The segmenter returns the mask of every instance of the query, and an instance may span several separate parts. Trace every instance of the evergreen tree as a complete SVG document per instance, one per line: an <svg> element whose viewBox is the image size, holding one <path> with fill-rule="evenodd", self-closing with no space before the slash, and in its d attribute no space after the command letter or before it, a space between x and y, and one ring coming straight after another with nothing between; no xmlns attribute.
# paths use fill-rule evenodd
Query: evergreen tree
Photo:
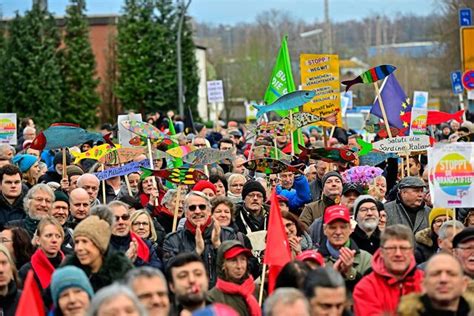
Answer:
<svg viewBox="0 0 474 316"><path fill-rule="evenodd" d="M99 81L95 77L95 61L89 40L89 31L87 19L84 13L85 9L85 0L70 0L71 1L66 11L64 44L66 46L61 50L62 76L64 83L64 92L62 104L62 116L65 122L76 123L81 125L81 127L94 127L97 122L97 110L100 100L96 90Z"/></svg>
<svg viewBox="0 0 474 316"><path fill-rule="evenodd" d="M182 59L183 65L182 69L183 73L184 94L185 100L184 105L190 107L194 117L198 117L197 106L199 98L198 97L198 90L200 79L198 73L197 62L195 54L196 47L192 37L193 36L192 31L191 24L187 16L185 22L183 25L182 42L181 41L182 49Z"/></svg>
<svg viewBox="0 0 474 316"><path fill-rule="evenodd" d="M4 108L6 112L16 112L21 117L32 116L40 127L47 127L51 122L60 121L60 109L62 94L62 83L59 63L57 54L60 43L59 34L53 16L45 10L41 10L38 5L34 5L31 11L27 11L24 17L17 15L11 22L9 27L5 60L3 84Z"/></svg>

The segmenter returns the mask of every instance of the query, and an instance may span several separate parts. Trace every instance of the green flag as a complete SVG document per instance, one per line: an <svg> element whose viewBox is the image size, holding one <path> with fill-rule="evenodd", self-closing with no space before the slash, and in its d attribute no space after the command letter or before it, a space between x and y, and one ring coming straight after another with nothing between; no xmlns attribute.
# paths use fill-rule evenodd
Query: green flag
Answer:
<svg viewBox="0 0 474 316"><path fill-rule="evenodd" d="M290 57L287 42L287 36L284 36L278 54L275 65L272 72L271 78L264 97L265 104L270 104L276 101L280 97L288 93L296 90L292 74ZM298 146L300 139L301 132L298 128L293 134L293 146L295 154L299 152ZM283 117L288 115L290 111L277 111L277 114ZM292 111L298 113L298 109Z"/></svg>

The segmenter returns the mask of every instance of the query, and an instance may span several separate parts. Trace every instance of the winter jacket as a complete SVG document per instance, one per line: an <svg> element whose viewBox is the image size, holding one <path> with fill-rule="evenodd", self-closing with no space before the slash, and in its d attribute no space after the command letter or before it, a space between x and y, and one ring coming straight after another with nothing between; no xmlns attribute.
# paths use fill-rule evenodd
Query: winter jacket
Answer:
<svg viewBox="0 0 474 316"><path fill-rule="evenodd" d="M14 220L18 220L22 219L26 217L26 213L23 207L23 200L25 194L22 192L19 197L15 200L13 204L9 203L1 193L0 196L0 227L4 227L6 223Z"/></svg>
<svg viewBox="0 0 474 316"><path fill-rule="evenodd" d="M380 236L381 232L378 228L372 233L370 237L357 225L353 232L350 236L351 239L355 241L359 248L366 251L372 255L374 254L377 249L379 249L380 245Z"/></svg>
<svg viewBox="0 0 474 316"><path fill-rule="evenodd" d="M268 226L269 207L264 203L262 213L259 217L255 217L253 213L247 210L243 202L236 205L235 220L235 224L239 231L245 234L256 231L266 230Z"/></svg>
<svg viewBox="0 0 474 316"><path fill-rule="evenodd" d="M44 183L55 182L60 184L62 177L62 175L57 173L53 166L53 170L49 170L43 175L38 179L38 183Z"/></svg>
<svg viewBox="0 0 474 316"><path fill-rule="evenodd" d="M96 292L102 288L122 279L128 271L132 269L133 265L127 257L123 253L115 251L109 247L104 256L102 265L97 273L92 273L90 267L82 265L75 254L67 257L61 266L73 265L81 269L86 273L95 292Z"/></svg>
<svg viewBox="0 0 474 316"><path fill-rule="evenodd" d="M208 300L213 303L221 303L229 306L233 308L239 315L244 316L251 316L250 314L244 298L240 295L232 294L225 293L215 287L208 292ZM241 243L236 240L224 244L218 249L216 262L217 266L216 266L218 277L226 281L229 281L225 276L223 269L224 260L223 256L226 251L231 248ZM258 287L256 287L254 294L255 297L258 298ZM248 272L244 277L244 281L249 275Z"/></svg>
<svg viewBox="0 0 474 316"><path fill-rule="evenodd" d="M322 190L323 188L322 184L322 180L317 177L316 178L316 179L309 183L310 190L313 202L317 201L321 198L322 194Z"/></svg>
<svg viewBox="0 0 474 316"><path fill-rule="evenodd" d="M414 292L417 293L421 292L421 285L423 277L423 272L416 268L416 263L413 257L409 267L401 279L397 279L387 271L380 250L377 250L372 259L372 272L360 280L356 286L353 293L354 309L356 315L391 315L395 313L401 296Z"/></svg>
<svg viewBox="0 0 474 316"><path fill-rule="evenodd" d="M306 177L301 175L299 176L295 176L293 185L290 190L284 189L279 185L276 186L276 193L285 197L288 198L289 208L292 213L298 213L300 208L304 206L307 203L311 202L312 200L309 184Z"/></svg>
<svg viewBox="0 0 474 316"><path fill-rule="evenodd" d="M163 270L163 266L161 261L158 257L156 250L153 246L151 241L142 239L137 235L133 236L138 239L139 237L142 242L139 242L137 251L138 253L137 257L133 263L135 267L148 266L162 270ZM132 238L130 233L125 236L120 236L112 235L110 241L110 247L116 251L121 252L125 254L129 249ZM143 251L148 252L148 259L140 258L140 253L142 253L140 247L144 247Z"/></svg>
<svg viewBox="0 0 474 316"><path fill-rule="evenodd" d="M428 227L416 233L415 236L416 245L415 250L415 259L418 264L425 262L433 255L437 252L438 248L437 240L438 236L432 232L431 228Z"/></svg>
<svg viewBox="0 0 474 316"><path fill-rule="evenodd" d="M33 219L28 214L24 219L14 220L10 222L8 222L6 226L11 227L20 227L24 229L28 232L31 239L33 238L40 220Z"/></svg>
<svg viewBox="0 0 474 316"><path fill-rule="evenodd" d="M395 224L402 224L410 227L414 234L415 234L419 231L428 227L428 219L429 213L431 209L423 204L417 209L413 210L416 214L415 222L413 224L408 213L406 206L401 202L400 197L395 200L385 204L385 210L387 214L387 222L386 227Z"/></svg>
<svg viewBox="0 0 474 316"><path fill-rule="evenodd" d="M333 200L326 196L322 195L321 199L315 202L312 202L308 204L304 207L302 212L300 216L300 219L305 225L310 226L317 219L323 216L324 212L325 209L330 206L336 204Z"/></svg>
<svg viewBox="0 0 474 316"><path fill-rule="evenodd" d="M64 234L64 238L63 242L61 246L61 250L65 255L69 255L73 253L75 251L74 250L73 229L70 228L65 225L67 224L63 225Z"/></svg>
<svg viewBox="0 0 474 316"><path fill-rule="evenodd" d="M427 295L423 295L416 293L412 293L401 298L400 303L398 307L398 315L403 316L447 316L451 315L456 316L462 316L473 315L469 312L474 310L474 301L472 296L465 295L461 297L459 303L458 308L456 312L451 312L444 310L435 309L431 303L430 299Z"/></svg>
<svg viewBox="0 0 474 316"><path fill-rule="evenodd" d="M6 296L0 296L0 315L9 316L15 316L16 309L17 309L21 294L21 290L18 289L14 280L11 280L9 284L8 285L8 290Z"/></svg>
<svg viewBox="0 0 474 316"><path fill-rule="evenodd" d="M190 232L187 228L185 228L169 234L166 237L163 245L163 259L165 266L167 265L170 260L180 253L189 252L196 253L195 235ZM217 251L212 244L211 239L211 235L214 226L212 222L205 230L202 235L205 243L205 247L204 250L200 256L203 260L210 279L209 287L211 288L215 284L217 276L216 265ZM221 227L220 240L222 242L226 240L235 240L236 238L235 232L231 228L225 227Z"/></svg>
<svg viewBox="0 0 474 316"><path fill-rule="evenodd" d="M321 244L325 243L326 237L323 232L323 219L324 218L320 217L313 222L309 228L309 234L314 246L317 248L319 248Z"/></svg>
<svg viewBox="0 0 474 316"><path fill-rule="evenodd" d="M346 289L350 292L352 292L355 286L367 272L370 268L371 259L372 257L369 253L365 251L360 249L356 243L352 240L350 240L349 249L355 250L355 253L353 266L348 273L344 276L346 285ZM318 250L324 258L326 266L330 266L332 267L337 260L336 258L332 257L328 250L326 242L323 242Z"/></svg>
<svg viewBox="0 0 474 316"><path fill-rule="evenodd" d="M117 195L114 190L113 187L106 182L105 183L105 194L106 202L107 204L115 200L117 200ZM100 190L99 190L97 198L98 198L101 203L103 202L103 193L102 186Z"/></svg>

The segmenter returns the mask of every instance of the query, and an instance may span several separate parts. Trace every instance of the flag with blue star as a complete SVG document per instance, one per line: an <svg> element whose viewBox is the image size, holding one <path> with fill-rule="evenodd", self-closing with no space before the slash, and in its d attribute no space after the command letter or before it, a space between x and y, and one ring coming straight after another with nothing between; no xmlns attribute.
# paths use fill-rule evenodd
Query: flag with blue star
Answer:
<svg viewBox="0 0 474 316"><path fill-rule="evenodd" d="M401 129L409 126L407 123L401 120L400 116L407 112L411 111L411 105L409 99L393 73L387 77L383 83L380 90L380 97L382 98L389 125ZM383 117L378 98L377 96L370 113L378 117L383 119Z"/></svg>

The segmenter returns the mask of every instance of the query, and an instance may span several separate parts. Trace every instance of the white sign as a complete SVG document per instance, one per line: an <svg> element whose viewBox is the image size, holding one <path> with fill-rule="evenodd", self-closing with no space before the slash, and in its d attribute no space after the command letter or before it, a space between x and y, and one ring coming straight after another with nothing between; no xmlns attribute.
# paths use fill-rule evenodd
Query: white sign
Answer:
<svg viewBox="0 0 474 316"><path fill-rule="evenodd" d="M463 142L459 143L452 143L448 144L442 143L436 143L434 147L428 150L428 161L429 183L431 197L434 207L465 208L470 208L474 207L474 143L470 142Z"/></svg>
<svg viewBox="0 0 474 316"><path fill-rule="evenodd" d="M430 147L430 141L428 135L414 135L412 136L406 136L391 138L384 139L376 142L372 144L373 148L380 151L387 153L400 153L416 151L423 151Z"/></svg>
<svg viewBox="0 0 474 316"><path fill-rule="evenodd" d="M428 105L428 96L429 96L428 92L424 91L414 91L414 96L413 100L414 100L413 104L413 108L422 109L427 109Z"/></svg>
<svg viewBox="0 0 474 316"><path fill-rule="evenodd" d="M123 147L133 147L129 142L133 137L137 136L137 135L128 130L124 128L121 122L127 120L133 120L142 121L142 115L140 114L130 114L128 115L118 115L118 121L117 119L118 129L118 134L119 144Z"/></svg>
<svg viewBox="0 0 474 316"><path fill-rule="evenodd" d="M0 143L4 144L17 145L17 118L16 113L0 113Z"/></svg>
<svg viewBox="0 0 474 316"><path fill-rule="evenodd" d="M470 100L474 100L474 90L468 90L467 93L467 99Z"/></svg>
<svg viewBox="0 0 474 316"><path fill-rule="evenodd" d="M224 102L224 98L223 81L221 80L217 80L213 81L207 81L207 90L208 102L211 103L215 103Z"/></svg>

